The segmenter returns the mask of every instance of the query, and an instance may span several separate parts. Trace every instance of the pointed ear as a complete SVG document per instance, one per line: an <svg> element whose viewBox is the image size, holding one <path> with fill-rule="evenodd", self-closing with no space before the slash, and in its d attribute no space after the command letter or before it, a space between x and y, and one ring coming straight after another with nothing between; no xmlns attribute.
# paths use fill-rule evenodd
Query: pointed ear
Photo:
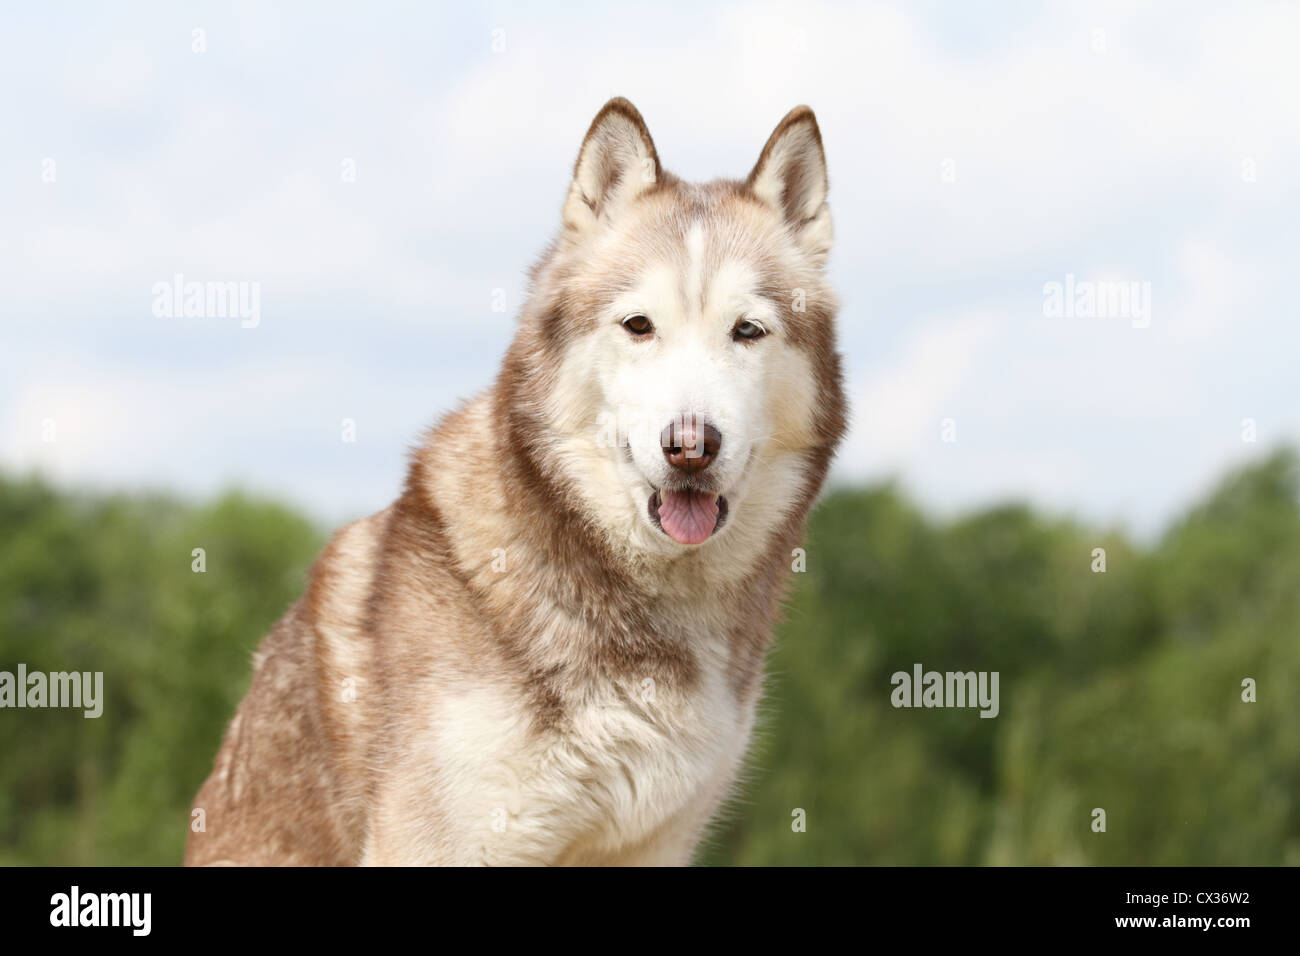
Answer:
<svg viewBox="0 0 1300 956"><path fill-rule="evenodd" d="M658 182L661 172L658 156L648 130L639 112L628 100L620 97L610 100L595 117L586 135L575 166L574 176L563 212L564 225L582 233L594 228L599 219L616 213L619 208Z"/></svg>
<svg viewBox="0 0 1300 956"><path fill-rule="evenodd" d="M813 112L808 106L799 106L789 112L772 133L746 183L754 196L778 212L799 242L816 259L822 262L829 251L833 232L827 203L828 181L820 132Z"/></svg>

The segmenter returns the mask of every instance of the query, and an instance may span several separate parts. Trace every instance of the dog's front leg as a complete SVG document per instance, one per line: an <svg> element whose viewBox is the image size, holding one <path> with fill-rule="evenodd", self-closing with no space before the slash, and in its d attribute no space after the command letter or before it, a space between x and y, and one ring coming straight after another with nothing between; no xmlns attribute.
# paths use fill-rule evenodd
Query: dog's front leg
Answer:
<svg viewBox="0 0 1300 956"><path fill-rule="evenodd" d="M575 842L595 825L594 809L580 799L549 799L541 793L503 785L494 775L479 777L453 775L453 779L433 786L427 778L399 773L390 775L375 796L361 864L369 866L530 866L562 864L570 860Z"/></svg>

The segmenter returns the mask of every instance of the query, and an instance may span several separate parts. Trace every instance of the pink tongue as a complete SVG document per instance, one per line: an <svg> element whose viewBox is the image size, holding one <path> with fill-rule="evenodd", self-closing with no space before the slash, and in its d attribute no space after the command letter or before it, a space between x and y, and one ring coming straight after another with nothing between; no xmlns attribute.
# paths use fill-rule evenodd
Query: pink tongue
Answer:
<svg viewBox="0 0 1300 956"><path fill-rule="evenodd" d="M677 542L683 544L698 544L708 539L715 529L719 512L716 497L701 492L664 490L660 494L661 498L658 513L663 530Z"/></svg>

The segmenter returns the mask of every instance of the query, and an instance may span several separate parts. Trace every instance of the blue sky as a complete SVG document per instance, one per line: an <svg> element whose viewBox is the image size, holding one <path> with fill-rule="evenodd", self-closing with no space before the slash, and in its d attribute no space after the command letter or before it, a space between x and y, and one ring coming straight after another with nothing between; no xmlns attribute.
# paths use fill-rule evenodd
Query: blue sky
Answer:
<svg viewBox="0 0 1300 956"><path fill-rule="evenodd" d="M831 4L827 3L575 7L561 13L513 3L443 11L425 5L128 4L105 11L52 3L6 14L0 37L0 131L0 469L43 472L67 486L168 488L203 496L235 483L286 498L331 522L382 508L399 490L407 447L439 413L489 384L512 330L527 268L553 232L577 147L593 114L610 95L627 95L642 109L666 166L690 178L745 175L774 124L798 102L814 106L826 141L837 239L830 266L843 301L841 336L854 404L854 427L836 469L839 482L896 476L929 506L946 513L1010 497L1149 532L1232 465L1300 436L1300 323L1294 296L1300 214L1299 7L1294 4ZM259 282L262 321L154 316L151 289L179 272L189 280ZM1152 322L1044 316L1043 285L1076 279L1150 283ZM342 419L356 421L356 443L340 441ZM1242 441L1242 419L1255 421L1256 442ZM494 289L505 290L506 313L491 310ZM956 441L942 441L943 420L955 421Z"/></svg>

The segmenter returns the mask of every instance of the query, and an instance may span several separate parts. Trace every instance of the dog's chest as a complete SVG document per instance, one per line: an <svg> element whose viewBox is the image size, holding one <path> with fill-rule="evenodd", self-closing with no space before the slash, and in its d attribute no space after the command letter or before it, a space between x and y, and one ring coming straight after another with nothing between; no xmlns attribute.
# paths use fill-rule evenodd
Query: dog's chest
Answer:
<svg viewBox="0 0 1300 956"><path fill-rule="evenodd" d="M666 686L649 678L600 679L587 682L566 706L564 717L553 726L539 730L525 698L501 689L480 688L449 700L438 716L438 760L445 778L461 782L448 795L463 817L480 822L484 857L500 861L610 853L651 840L686 814L710 811L726 792L745 752L753 720L754 703L739 700L728 681L724 661L716 654L704 654L694 680L687 686Z"/></svg>

